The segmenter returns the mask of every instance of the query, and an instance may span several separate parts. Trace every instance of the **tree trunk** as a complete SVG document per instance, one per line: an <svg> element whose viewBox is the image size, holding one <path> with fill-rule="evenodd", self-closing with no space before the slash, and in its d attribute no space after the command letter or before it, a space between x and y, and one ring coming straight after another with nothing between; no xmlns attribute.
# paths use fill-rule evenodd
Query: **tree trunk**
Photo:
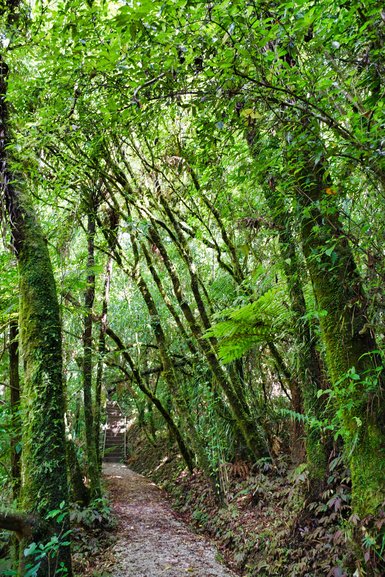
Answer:
<svg viewBox="0 0 385 577"><path fill-rule="evenodd" d="M195 338L198 345L205 357L213 374L228 400L231 410L251 456L257 459L267 454L267 447L263 432L260 426L253 419L249 409L240 391L236 391L233 384L229 379L219 362L211 342L202 338L202 331L184 295L181 283L174 266L170 259L167 251L155 227L153 221L153 225L150 231L150 236L151 240L158 248L173 285L174 293L191 331Z"/></svg>
<svg viewBox="0 0 385 577"><path fill-rule="evenodd" d="M92 192L90 195L87 210L87 242L88 246L87 269L87 284L84 299L85 310L83 340L83 382L84 412L87 455L87 468L90 481L91 498L99 498L101 493L99 469L96 446L97 441L95 433L92 399L92 339L93 317L93 306L95 295L95 274L94 270L95 262L94 250L95 232L95 217L94 213L95 209Z"/></svg>
<svg viewBox="0 0 385 577"><path fill-rule="evenodd" d="M177 426L174 422L169 411L164 406L161 402L151 391L144 382L131 357L128 353L119 337L112 329L108 327L106 333L117 345L123 356L129 365L133 376L140 390L148 397L164 418L168 426L170 433L174 438L177 443L183 458L190 472L192 472L194 468L194 463L192 455L189 449L185 443L182 435Z"/></svg>
<svg viewBox="0 0 385 577"><path fill-rule="evenodd" d="M14 319L10 321L9 340L9 374L10 390L11 412L12 433L11 442L11 466L13 490L13 497L16 502L18 498L21 484L21 430L20 407L20 389L19 364L18 321Z"/></svg>
<svg viewBox="0 0 385 577"><path fill-rule="evenodd" d="M7 164L6 147L8 143L7 127L8 115L6 100L8 66L0 56L0 163L2 186L11 228L12 242L18 262L20 289L20 314L19 319L21 344L24 366L24 383L22 401L24 413L22 466L23 472L23 484L21 494L21 506L30 514L44 520L48 512L68 505L68 492L66 462L64 419L65 407L62 374L61 324L55 282L47 245L36 216L26 194L15 188ZM62 535L68 528L68 516L60 523L54 519L34 525L29 536L24 536L21 551L28 542L45 542L53 535ZM66 568L68 577L72 575L70 551L69 544L62 544L56 553L52 551L51 565L58 566L63 563ZM43 561L38 572L39 577L48 576L49 568L47 562ZM68 543L68 536L64 542Z"/></svg>
<svg viewBox="0 0 385 577"><path fill-rule="evenodd" d="M83 473L79 463L76 451L76 447L72 439L68 439L66 444L70 478L70 483L72 499L84 507L87 507L90 501L90 489L84 484L83 477Z"/></svg>
<svg viewBox="0 0 385 577"><path fill-rule="evenodd" d="M300 193L297 198L301 213L301 231L303 248L320 314L320 323L327 364L333 387L336 406L339 416L341 433L344 439L346 455L350 465L352 478L352 502L354 511L361 516L375 513L376 509L383 503L385 495L385 422L382 366L376 354L377 346L367 315L367 302L352 252L339 220L338 208L334 194L328 195L327 190L331 187L322 158L316 163L312 154L305 150L298 159L298 148L290 153L296 154L296 163L300 163L301 169L296 176Z"/></svg>
<svg viewBox="0 0 385 577"><path fill-rule="evenodd" d="M147 265L149 270L161 296L165 304L170 312L176 323L179 331L181 335L184 339L191 353L195 356L198 352L191 338L188 334L181 320L179 315L176 310L167 294L167 293L163 286L161 279L156 270L148 250L144 243L141 243L141 250L146 260Z"/></svg>
<svg viewBox="0 0 385 577"><path fill-rule="evenodd" d="M289 291L291 309L294 317L296 339L298 344L298 373L299 377L292 391L292 399L297 399L297 403L292 402L294 411L301 413L303 408L308 419L321 420L323 416L324 404L317 396L318 391L322 389L322 369L309 322L306 317L307 312L299 263L295 239L291 229L293 225L292 220L286 210L280 192L276 190L274 181L270 178L268 190L265 186L265 196L271 211L273 222L278 230L282 260ZM313 490L315 485L320 486L324 481L328 457L326 448L322 442L320 431L311 426L306 426L306 449L308 466ZM303 428L298 427L296 443L303 433Z"/></svg>
<svg viewBox="0 0 385 577"><path fill-rule="evenodd" d="M98 357L95 390L95 409L94 428L95 432L97 461L100 470L101 465L100 442L101 409L103 380L104 370L104 358L106 354L106 339L107 317L110 289L112 270L112 258L108 257L105 274L103 298L102 310L100 322L98 352Z"/></svg>

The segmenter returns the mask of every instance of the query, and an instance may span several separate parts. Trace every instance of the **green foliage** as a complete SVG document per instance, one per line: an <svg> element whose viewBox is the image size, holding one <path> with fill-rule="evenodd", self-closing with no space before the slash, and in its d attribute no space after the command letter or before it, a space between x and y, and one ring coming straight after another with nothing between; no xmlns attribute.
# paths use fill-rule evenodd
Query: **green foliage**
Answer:
<svg viewBox="0 0 385 577"><path fill-rule="evenodd" d="M48 577L66 577L68 574L68 569L64 562L58 562L60 548L70 545L70 540L71 530L65 530L64 519L68 516L68 512L65 508L65 502L61 502L58 509L49 511L46 516L46 520L53 520L63 527L59 533L52 535L50 539L43 543L31 542L23 551L23 556L26 560L25 565L26 569L25 573L25 577L37 577L42 566L46 567L45 571Z"/></svg>
<svg viewBox="0 0 385 577"><path fill-rule="evenodd" d="M347 441L349 439L353 451L361 432L361 428L364 424L362 418L362 406L366 404L366 399L375 396L381 384L381 376L385 367L381 364L376 364L359 374L358 374L355 367L351 367L334 385L333 389L326 389L318 391L318 398L326 396L330 404L334 405L337 401L340 408L336 412L330 428L334 431L334 438L336 439L340 436ZM381 351L373 351L369 356L374 358L380 355ZM357 388L361 392L357 396ZM349 419L345 418L347 413L349 414Z"/></svg>
<svg viewBox="0 0 385 577"><path fill-rule="evenodd" d="M364 495L364 462L367 457L373 475L381 469L383 441L374 421L383 422L383 362L365 353L382 348L385 337L383 236L384 193L384 16L377 2L283 1L268 6L240 0L213 3L157 0L125 3L71 1L64 3L33 4L27 14L7 32L2 18L1 29L9 71L7 100L11 105L12 142L7 143L10 167L32 195L31 208L41 217L58 288L64 331L64 374L68 391L68 420L83 466L84 430L81 402L83 295L87 287L85 221L91 209L84 199L95 190L96 241L93 366L104 362L103 381L133 417L139 413L154 442L164 419L151 411L136 375L167 409L185 438L194 440L213 473L221 459L231 460L243 442L225 392L232 391L255 428L291 421L328 438L343 439L357 489ZM0 334L17 312L18 278L10 251L0 251ZM114 262L107 321L120 336L132 363L108 340L103 352L98 343L107 254ZM46 296L57 292L53 282L42 288L48 269L35 273L46 242L42 242L35 266L22 268L41 300L36 310L24 299L22 322L46 315ZM49 379L50 355L26 363L26 408L32 400L51 398L43 386L37 396L28 384L30 373ZM49 471L53 479L59 460L58 455L33 469L36 456L25 443L25 473L36 472L35 494ZM10 459L8 415L3 410L0 423L1 479L7 482ZM39 424L25 416L26 434L35 426L37 445L57 446L38 436L43 422L51 432L50 411L42 410ZM25 329L25 336L50 347L58 319L45 331ZM0 382L8 382L6 337L0 355ZM293 409L295 384L305 399L305 415ZM151 295L154 310L150 313L138 285L139 274ZM93 509L76 514L98 521ZM309 362L318 358L318 381ZM283 363L272 358L276 344ZM31 248L38 244L38 234L29 238ZM378 491L383 502L383 482L380 478ZM154 242L154 229L164 247ZM165 337L160 350L160 327ZM168 357L172 369L162 366Z"/></svg>
<svg viewBox="0 0 385 577"><path fill-rule="evenodd" d="M111 509L108 502L105 498L99 498L94 500L85 508L75 504L72 505L70 512L70 521L77 526L80 525L89 528L97 526L106 526L111 527L113 524Z"/></svg>
<svg viewBox="0 0 385 577"><path fill-rule="evenodd" d="M250 349L259 345L266 345L270 341L274 342L282 337L287 329L287 325L290 314L285 302L285 292L278 286L267 291L253 302L243 306L222 311L221 315L227 319L214 324L206 333L204 337L209 338L213 337L219 340L219 355L223 362L228 363L240 358L246 354Z"/></svg>

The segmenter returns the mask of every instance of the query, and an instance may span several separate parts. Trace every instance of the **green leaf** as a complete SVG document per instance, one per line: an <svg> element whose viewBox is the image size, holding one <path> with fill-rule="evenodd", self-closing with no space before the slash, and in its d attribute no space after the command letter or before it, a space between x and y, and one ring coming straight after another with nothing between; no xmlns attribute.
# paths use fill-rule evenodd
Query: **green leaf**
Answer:
<svg viewBox="0 0 385 577"><path fill-rule="evenodd" d="M25 557L32 555L37 549L37 543L33 542L28 546L28 547L24 549L23 553Z"/></svg>

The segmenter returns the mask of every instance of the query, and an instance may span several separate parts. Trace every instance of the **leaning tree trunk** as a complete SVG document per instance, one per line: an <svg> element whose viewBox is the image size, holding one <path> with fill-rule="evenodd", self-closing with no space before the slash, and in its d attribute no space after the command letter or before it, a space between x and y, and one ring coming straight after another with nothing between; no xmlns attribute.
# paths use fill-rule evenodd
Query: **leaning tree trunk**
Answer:
<svg viewBox="0 0 385 577"><path fill-rule="evenodd" d="M187 446L179 429L173 419L170 412L147 386L143 380L132 359L118 335L108 326L105 333L116 343L124 358L130 367L133 376L139 388L148 398L158 410L164 419L169 429L170 433L174 438L177 443L182 456L187 466L192 473L194 466L192 454Z"/></svg>
<svg viewBox="0 0 385 577"><path fill-rule="evenodd" d="M264 433L262 429L258 423L254 421L244 397L242 390L237 391L220 364L212 344L208 339L203 339L201 327L197 322L193 312L189 305L187 300L184 295L181 282L164 244L154 225L156 223L152 222L152 226L149 232L149 239L156 245L159 250L173 286L175 296L183 313L197 344L206 358L212 372L222 390L227 398L230 408L240 432L247 446L250 456L256 459L267 454L267 448Z"/></svg>

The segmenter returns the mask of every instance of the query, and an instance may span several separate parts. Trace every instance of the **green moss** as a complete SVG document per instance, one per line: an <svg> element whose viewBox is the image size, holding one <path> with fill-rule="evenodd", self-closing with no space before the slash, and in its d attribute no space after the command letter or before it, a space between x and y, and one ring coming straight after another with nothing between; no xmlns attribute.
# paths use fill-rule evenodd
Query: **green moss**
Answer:
<svg viewBox="0 0 385 577"><path fill-rule="evenodd" d="M320 436L318 431L308 430L307 435L306 449L307 455L307 460L309 468L309 476L312 482L316 482L317 486L322 483L325 477L325 472L327 469L327 457L324 446L321 441Z"/></svg>
<svg viewBox="0 0 385 577"><path fill-rule="evenodd" d="M26 203L20 205L23 216L21 249L18 256L20 287L20 328L21 346L24 364L24 384L22 398L24 413L23 442L23 484L21 498L21 504L25 510L44 519L48 512L58 508L61 502L67 503L68 497L64 422L64 411L65 407L62 374L61 325L54 278L47 246L35 216ZM40 525L32 536L33 540L45 540L53 533L58 533L64 528L53 523ZM66 564L71 575L69 547L63 547L58 555ZM45 575L47 570L43 567L38 575ZM20 197L20 202L25 202L25 198Z"/></svg>
<svg viewBox="0 0 385 577"><path fill-rule="evenodd" d="M352 447L352 454L350 462L352 479L352 502L354 511L361 517L374 514L377 512L379 506L384 502L385 496L385 448L383 431L379 429L375 423L369 422L365 426L365 431L356 447Z"/></svg>
<svg viewBox="0 0 385 577"><path fill-rule="evenodd" d="M385 456L384 452L385 440L382 389L378 382L377 390L368 390L363 377L369 374L376 375L377 361L372 353L378 348L371 331L367 330L367 303L358 271L348 241L343 233L338 214L338 207L334 198L325 201L323 192L328 178L321 163L315 168L311 161L311 153L307 157L305 152L301 186L303 190L298 199L302 212L301 231L303 248L320 315L321 334L326 356L326 363L334 393L335 407L339 422L338 426L344 440L346 457L352 472L353 509L361 516L373 513L385 499L385 484L384 480ZM356 378L352 379L348 375L354 366Z"/></svg>

